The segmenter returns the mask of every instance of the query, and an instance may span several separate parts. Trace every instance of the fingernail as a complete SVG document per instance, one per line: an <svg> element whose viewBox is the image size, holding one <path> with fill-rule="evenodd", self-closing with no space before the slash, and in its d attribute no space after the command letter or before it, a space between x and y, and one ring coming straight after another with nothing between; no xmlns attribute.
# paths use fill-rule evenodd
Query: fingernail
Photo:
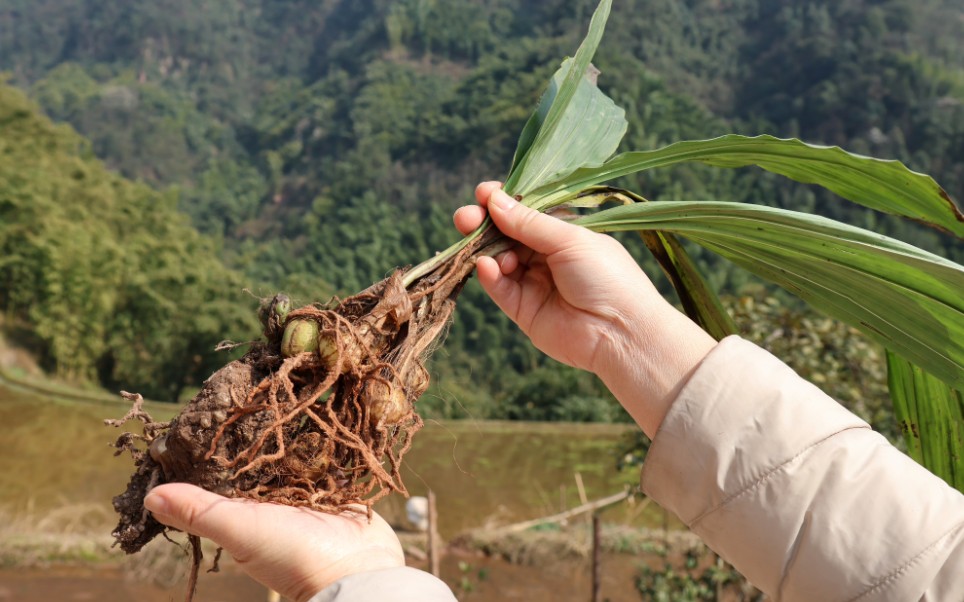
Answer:
<svg viewBox="0 0 964 602"><path fill-rule="evenodd" d="M164 497L159 494L150 491L145 497L143 502L146 509L155 514L165 515L169 515L169 503Z"/></svg>
<svg viewBox="0 0 964 602"><path fill-rule="evenodd" d="M510 210L519 202L501 190L495 190L490 197L490 203L494 203L498 208L504 211Z"/></svg>

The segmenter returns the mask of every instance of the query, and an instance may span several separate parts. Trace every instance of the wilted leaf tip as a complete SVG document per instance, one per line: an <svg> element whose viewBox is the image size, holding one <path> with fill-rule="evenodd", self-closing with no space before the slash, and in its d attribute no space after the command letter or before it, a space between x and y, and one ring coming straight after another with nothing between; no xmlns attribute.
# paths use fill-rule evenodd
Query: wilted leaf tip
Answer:
<svg viewBox="0 0 964 602"><path fill-rule="evenodd" d="M955 218L958 222L964 222L964 215L954 201L942 187L938 186L938 195L947 202L950 206L951 210L954 214Z"/></svg>

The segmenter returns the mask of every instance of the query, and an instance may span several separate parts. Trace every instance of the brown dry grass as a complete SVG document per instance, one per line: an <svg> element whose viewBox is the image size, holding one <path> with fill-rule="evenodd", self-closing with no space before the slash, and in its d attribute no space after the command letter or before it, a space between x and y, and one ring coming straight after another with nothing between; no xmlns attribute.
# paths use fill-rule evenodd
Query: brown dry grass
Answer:
<svg viewBox="0 0 964 602"><path fill-rule="evenodd" d="M585 521L565 527L534 529L518 532L507 533L498 529L479 529L463 535L452 542L453 546L479 551L490 556L497 556L515 564L530 566L542 566L554 563L561 559L586 560L592 553L591 528ZM648 554L662 555L703 547L702 542L690 532L673 530L667 531L636 528L619 525L603 525L600 542L604 553L641 555Z"/></svg>
<svg viewBox="0 0 964 602"><path fill-rule="evenodd" d="M27 511L17 513L0 509L0 568L10 569L27 568L48 568L62 566L106 566L117 567L133 580L154 583L161 587L171 587L184 579L190 563L187 551L186 536L178 533L172 534L173 543L162 539L153 542L137 555L127 555L113 545L110 527L113 515L109 508L96 504L71 504L43 513ZM213 558L216 547L208 541L204 543L205 558ZM231 562L224 556L222 565Z"/></svg>
<svg viewBox="0 0 964 602"><path fill-rule="evenodd" d="M96 532L93 524L104 524L108 516L106 510L93 504L76 504L45 513L0 511L0 568L21 568L44 567L56 564L73 564L103 562L116 555L111 550L112 539L106 529Z"/></svg>

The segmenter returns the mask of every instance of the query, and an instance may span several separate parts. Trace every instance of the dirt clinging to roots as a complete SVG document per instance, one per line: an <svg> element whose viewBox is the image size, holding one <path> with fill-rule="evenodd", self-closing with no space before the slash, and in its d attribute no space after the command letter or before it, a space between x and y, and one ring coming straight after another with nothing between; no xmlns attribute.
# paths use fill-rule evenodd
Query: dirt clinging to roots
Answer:
<svg viewBox="0 0 964 602"><path fill-rule="evenodd" d="M123 393L134 405L124 419L104 421L118 427L133 419L144 423L143 434L126 432L117 439L115 454L131 453L136 469L126 490L112 500L120 519L113 533L118 546L132 554L166 529L143 508L144 495L158 483L188 482L223 495L338 512L350 507L370 510L376 501L394 491L408 495L400 475L401 462L422 422L413 405L429 384L424 363L447 326L458 295L474 267L476 255L499 244L500 237L493 231L406 288L403 284L404 269L349 299L288 310L288 299L281 294L261 303L264 340L252 344L246 354L212 374L192 401L171 422L157 422L143 409L141 396ZM301 328L318 334L304 352L287 336Z"/></svg>

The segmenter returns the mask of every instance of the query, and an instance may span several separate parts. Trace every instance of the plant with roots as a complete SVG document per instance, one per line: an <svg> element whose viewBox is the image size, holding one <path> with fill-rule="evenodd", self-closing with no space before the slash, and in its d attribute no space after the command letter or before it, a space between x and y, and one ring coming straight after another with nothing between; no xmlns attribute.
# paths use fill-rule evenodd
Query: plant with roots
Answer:
<svg viewBox="0 0 964 602"><path fill-rule="evenodd" d="M593 208L616 201L619 206L580 216L573 222L599 232L638 231L674 286L687 314L718 340L737 330L676 236L682 236L780 286L829 315L850 324L886 348L892 399L912 456L960 490L964 486L964 267L889 237L814 215L748 204L710 201L648 202L639 194L605 184L627 174L691 161L727 168L756 166L801 182L819 185L854 203L933 226L959 238L964 236L964 215L932 178L911 171L902 165L790 139L728 135L709 140L678 142L659 149L614 154L627 126L623 110L595 86L598 73L590 61L601 39L612 1L603 0L595 11L585 41L557 70L520 136L504 189L527 206L544 212L560 208ZM260 312L264 336L244 356L211 375L195 398L170 422L158 423L143 411L138 395L125 419L145 422L143 435L124 433L117 442L117 452L130 451L137 468L126 491L113 500L121 519L113 535L123 550L133 554L165 529L142 507L145 493L160 482L185 481L225 495L334 511L361 507L370 513L373 503L393 491L406 494L399 466L422 422L414 405L429 383L425 362L453 314L456 299L479 257L505 251L513 244L487 221L479 229L424 263L397 272L350 298L293 309L283 294L263 301ZM192 536L195 578L200 556L199 542Z"/></svg>

